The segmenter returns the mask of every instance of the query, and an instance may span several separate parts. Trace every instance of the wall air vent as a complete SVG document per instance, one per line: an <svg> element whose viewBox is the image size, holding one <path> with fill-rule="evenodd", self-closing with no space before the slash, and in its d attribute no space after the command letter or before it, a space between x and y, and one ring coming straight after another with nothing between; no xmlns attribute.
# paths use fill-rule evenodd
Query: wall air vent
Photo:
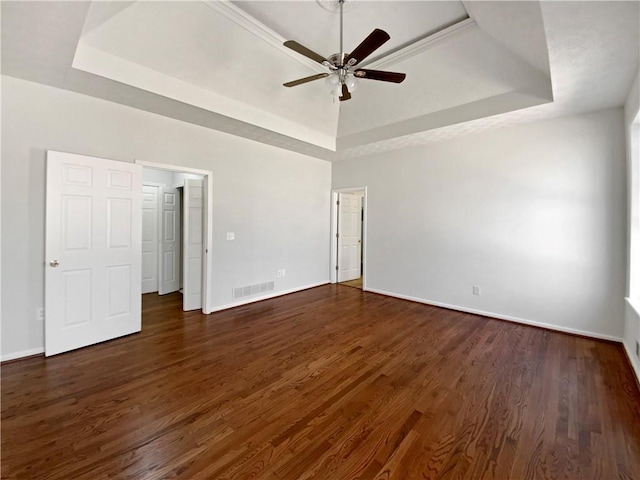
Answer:
<svg viewBox="0 0 640 480"><path fill-rule="evenodd" d="M274 290L275 286L275 281L270 281L262 283L240 287L233 288L233 298L234 300L242 298L254 296L259 294L263 294Z"/></svg>

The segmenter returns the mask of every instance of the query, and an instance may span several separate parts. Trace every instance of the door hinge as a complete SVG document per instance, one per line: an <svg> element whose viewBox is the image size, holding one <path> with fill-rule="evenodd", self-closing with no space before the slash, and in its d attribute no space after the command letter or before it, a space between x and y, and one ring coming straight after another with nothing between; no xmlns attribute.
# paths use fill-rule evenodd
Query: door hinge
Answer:
<svg viewBox="0 0 640 480"><path fill-rule="evenodd" d="M336 233L336 238L339 238L339 233Z"/></svg>
<svg viewBox="0 0 640 480"><path fill-rule="evenodd" d="M335 268L336 271L340 270L339 269L338 265L336 265Z"/></svg>
<svg viewBox="0 0 640 480"><path fill-rule="evenodd" d="M336 204L339 206L340 205L340 201L338 200Z"/></svg>

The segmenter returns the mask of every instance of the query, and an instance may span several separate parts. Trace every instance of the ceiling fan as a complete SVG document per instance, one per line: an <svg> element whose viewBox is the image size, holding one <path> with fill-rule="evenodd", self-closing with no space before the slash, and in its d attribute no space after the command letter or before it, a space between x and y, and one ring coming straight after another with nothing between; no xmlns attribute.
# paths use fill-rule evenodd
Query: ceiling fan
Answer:
<svg viewBox="0 0 640 480"><path fill-rule="evenodd" d="M340 52L325 58L295 41L291 40L284 42L284 46L291 49L304 56L327 67L328 72L314 75L282 84L286 87L292 87L323 78L331 89L331 93L339 97L340 101L349 100L357 85L357 79L368 79L396 83L403 82L407 74L392 72L357 68L361 62L390 39L389 35L381 29L376 29L370 34L349 54L344 54L343 43L343 8L345 0L337 0L340 7Z"/></svg>

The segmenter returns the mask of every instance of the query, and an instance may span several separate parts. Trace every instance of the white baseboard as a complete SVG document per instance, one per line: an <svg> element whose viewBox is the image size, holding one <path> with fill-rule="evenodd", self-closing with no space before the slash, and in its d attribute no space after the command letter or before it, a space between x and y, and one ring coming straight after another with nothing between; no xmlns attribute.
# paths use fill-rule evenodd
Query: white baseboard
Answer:
<svg viewBox="0 0 640 480"><path fill-rule="evenodd" d="M393 297L416 302L444 308L483 316L528 325L534 326L556 331L584 336L599 339L623 343L622 338L609 335L555 325L531 320L484 311L437 302L425 299L388 292L381 290L368 288L367 291Z"/></svg>
<svg viewBox="0 0 640 480"><path fill-rule="evenodd" d="M44 353L44 347L36 348L17 352L9 353L11 354L2 355L0 361L4 362L30 356Z"/></svg>
<svg viewBox="0 0 640 480"><path fill-rule="evenodd" d="M277 292L249 299L231 303L215 307L207 313L212 313L252 303L293 293L328 284L328 281L326 281L317 283Z"/></svg>
<svg viewBox="0 0 640 480"><path fill-rule="evenodd" d="M540 322L489 312L424 299L375 289L367 288L366 291L392 297L463 312L528 325L544 328L551 330L580 335L593 338L607 340L622 343L636 377L640 383L640 365L633 361L633 357L623 339L615 336L607 335ZM312 284L253 298L246 300L227 304L213 308L209 313L215 312L293 293L328 284L330 282L321 282ZM30 356L44 353L44 347L31 349L0 356L0 361L4 362Z"/></svg>

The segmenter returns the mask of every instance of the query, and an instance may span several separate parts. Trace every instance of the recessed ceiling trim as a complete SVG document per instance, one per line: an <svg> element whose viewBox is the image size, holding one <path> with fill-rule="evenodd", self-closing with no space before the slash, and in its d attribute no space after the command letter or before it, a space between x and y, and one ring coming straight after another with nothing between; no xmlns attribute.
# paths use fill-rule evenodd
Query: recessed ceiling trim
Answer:
<svg viewBox="0 0 640 480"><path fill-rule="evenodd" d="M119 82L216 113L268 130L306 142L328 150L335 151L336 138L253 106L213 92L103 51L79 43L77 47L72 64L73 69L80 70Z"/></svg>
<svg viewBox="0 0 640 480"><path fill-rule="evenodd" d="M508 92L410 119L338 138L336 151L341 152L350 149L387 140L393 143L396 139L422 132L479 119L486 118L517 110L552 102L553 95L550 83L543 76L543 78L522 89Z"/></svg>
<svg viewBox="0 0 640 480"><path fill-rule="evenodd" d="M256 37L267 43L289 57L319 73L324 73L326 68L315 62L303 57L283 46L283 43L287 40L276 32L272 30L241 9L237 7L228 0L200 0L206 5L224 16L231 21L249 32Z"/></svg>
<svg viewBox="0 0 640 480"><path fill-rule="evenodd" d="M450 40L452 36L458 35L478 25L472 18L468 18L431 35L390 53L367 62L363 62L362 66L369 68L385 68L420 54L442 43Z"/></svg>

